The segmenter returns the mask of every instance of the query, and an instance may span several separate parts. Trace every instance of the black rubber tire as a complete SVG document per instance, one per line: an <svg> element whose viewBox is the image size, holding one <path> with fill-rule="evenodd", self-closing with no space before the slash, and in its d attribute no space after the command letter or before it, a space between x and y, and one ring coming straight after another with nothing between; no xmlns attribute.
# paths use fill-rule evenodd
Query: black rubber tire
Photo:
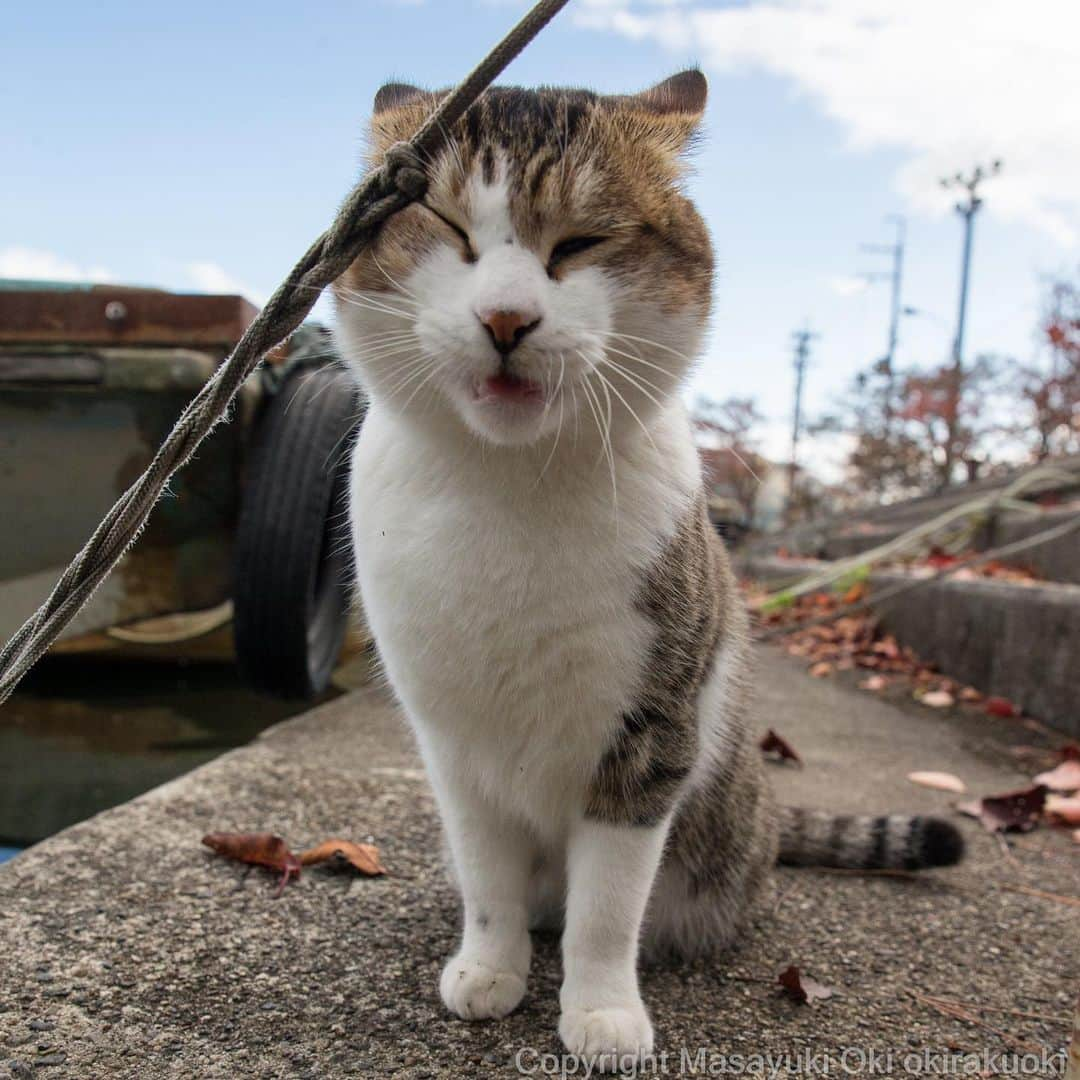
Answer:
<svg viewBox="0 0 1080 1080"><path fill-rule="evenodd" d="M360 424L360 401L355 383L346 371L336 365L295 371L265 406L256 427L245 480L236 535L233 589L235 647L241 674L254 688L280 697L311 699L325 691L345 637L351 600L353 574L348 531L347 497L349 452Z"/></svg>

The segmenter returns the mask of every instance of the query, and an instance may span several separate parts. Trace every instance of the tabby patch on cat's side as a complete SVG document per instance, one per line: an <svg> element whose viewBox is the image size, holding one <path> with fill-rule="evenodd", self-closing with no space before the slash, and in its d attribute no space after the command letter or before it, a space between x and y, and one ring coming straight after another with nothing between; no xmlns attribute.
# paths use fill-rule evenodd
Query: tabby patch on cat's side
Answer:
<svg viewBox="0 0 1080 1080"><path fill-rule="evenodd" d="M604 96L577 89L490 88L453 130L449 146L430 162L426 198L395 216L335 286L339 339L371 402L353 457L351 515L360 593L385 671L415 731L441 810L464 907L462 943L443 971L440 990L448 1009L467 1019L502 1017L517 1006L526 992L533 925L561 926L564 967L559 1032L568 1049L608 1068L652 1052L653 1032L636 977L639 952L692 955L729 945L750 916L775 862L909 868L955 863L963 851L959 833L944 821L899 815L865 818L774 807L749 719L747 621L725 552L707 518L699 462L679 391L701 345L709 313L713 260L708 231L683 189L684 159L706 105L706 81L689 70L637 95ZM418 128L440 95L393 83L378 92L371 132L371 161Z"/></svg>

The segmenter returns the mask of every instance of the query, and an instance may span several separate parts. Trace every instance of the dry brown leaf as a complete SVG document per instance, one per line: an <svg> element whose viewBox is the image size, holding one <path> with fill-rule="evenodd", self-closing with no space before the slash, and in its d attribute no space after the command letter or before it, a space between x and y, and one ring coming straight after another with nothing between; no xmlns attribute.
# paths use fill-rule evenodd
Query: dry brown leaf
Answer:
<svg viewBox="0 0 1080 1080"><path fill-rule="evenodd" d="M801 758L788 741L770 728L759 742L759 747L764 754L777 754L781 760L790 760L801 766L803 763Z"/></svg>
<svg viewBox="0 0 1080 1080"><path fill-rule="evenodd" d="M812 677L819 678L830 676L834 670L834 664L828 661L821 661L812 665L809 670L809 673Z"/></svg>
<svg viewBox="0 0 1080 1080"><path fill-rule="evenodd" d="M944 690L932 690L922 695L918 700L924 705L935 708L947 708L952 706L955 702L953 695Z"/></svg>
<svg viewBox="0 0 1080 1080"><path fill-rule="evenodd" d="M917 771L908 774L907 779L911 782L928 788L960 794L966 793L967 787L959 777L949 773L929 771Z"/></svg>
<svg viewBox="0 0 1080 1080"><path fill-rule="evenodd" d="M289 849L281 837L269 833L247 834L225 833L212 833L204 836L201 842L216 853L245 863L262 866L282 872L276 895L280 896L291 877L299 878L301 871L301 863Z"/></svg>
<svg viewBox="0 0 1080 1080"><path fill-rule="evenodd" d="M960 691L959 698L966 703L977 703L983 700L984 695L974 687L964 686Z"/></svg>
<svg viewBox="0 0 1080 1080"><path fill-rule="evenodd" d="M1051 791L1066 793L1080 790L1080 761L1071 758L1067 758L1054 768L1035 777L1033 782L1037 784L1045 784Z"/></svg>
<svg viewBox="0 0 1080 1080"><path fill-rule="evenodd" d="M985 707L987 714L993 716L1001 718L1014 718L1020 716L1020 711L1009 699L998 696L986 698Z"/></svg>
<svg viewBox="0 0 1080 1080"><path fill-rule="evenodd" d="M968 803L955 805L959 812L975 818L990 832L1005 831L1029 831L1036 826L1045 806L1048 789L1042 785L1035 785L1031 787L988 797Z"/></svg>
<svg viewBox="0 0 1080 1080"><path fill-rule="evenodd" d="M875 674L859 682L857 686L861 689L874 692L879 692L885 689L888 685L888 679L884 676L879 674Z"/></svg>
<svg viewBox="0 0 1080 1080"><path fill-rule="evenodd" d="M1072 838L1074 843L1080 844L1080 827L1072 833Z"/></svg>
<svg viewBox="0 0 1080 1080"><path fill-rule="evenodd" d="M366 876L380 876L388 873L380 863L378 848L372 845L334 838L326 841L302 853L298 859L302 865L312 865L330 861L347 863Z"/></svg>
<svg viewBox="0 0 1080 1080"><path fill-rule="evenodd" d="M834 991L801 972L797 966L791 965L778 974L778 981L783 988L786 994L799 1003L812 1005L815 1001L828 999L833 995Z"/></svg>

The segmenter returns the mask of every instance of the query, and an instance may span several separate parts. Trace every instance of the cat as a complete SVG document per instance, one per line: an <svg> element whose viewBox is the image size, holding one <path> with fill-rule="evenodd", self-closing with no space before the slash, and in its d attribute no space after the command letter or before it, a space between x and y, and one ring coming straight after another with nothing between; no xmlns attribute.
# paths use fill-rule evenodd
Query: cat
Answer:
<svg viewBox="0 0 1080 1080"><path fill-rule="evenodd" d="M568 1050L608 1067L652 1053L653 1034L636 971L640 952L691 955L726 947L747 922L776 862L911 868L954 863L962 854L961 836L950 823L918 816L854 817L774 807L748 715L748 620L724 549L707 517L699 459L679 390L702 344L711 302L713 257L707 228L683 190L684 162L706 105L706 79L691 69L637 95L605 96L577 89L489 88L451 133L451 143L428 166L430 186L423 200L398 213L335 285L339 342L371 401L352 459L351 518L359 594L389 680L414 729L441 812L464 909L462 943L443 971L439 990L448 1009L466 1019L503 1017L526 993L531 926L561 926L564 967L559 1032ZM440 95L391 83L376 95L370 140L371 162L417 129Z"/></svg>

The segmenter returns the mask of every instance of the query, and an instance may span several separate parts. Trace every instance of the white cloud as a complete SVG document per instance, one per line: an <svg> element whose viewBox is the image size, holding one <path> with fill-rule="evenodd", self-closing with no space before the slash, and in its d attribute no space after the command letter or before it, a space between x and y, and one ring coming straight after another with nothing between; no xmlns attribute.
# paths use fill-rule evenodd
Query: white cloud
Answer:
<svg viewBox="0 0 1080 1080"><path fill-rule="evenodd" d="M99 266L85 267L49 251L19 246L8 246L0 250L0 278L60 281L67 282L109 282L115 280L109 271Z"/></svg>
<svg viewBox="0 0 1080 1080"><path fill-rule="evenodd" d="M234 277L218 264L211 261L198 261L185 264L185 272L192 286L201 291L209 293L242 295L260 306L265 303L266 298L262 293Z"/></svg>
<svg viewBox="0 0 1080 1080"><path fill-rule="evenodd" d="M829 287L833 292L842 297L847 297L864 292L868 287L868 282L865 277L851 276L840 276L829 279Z"/></svg>
<svg viewBox="0 0 1080 1080"><path fill-rule="evenodd" d="M732 8L701 2L667 4L658 12L655 0L583 0L576 22L638 40L653 39L675 52L696 54L712 70L761 69L791 80L844 128L854 149L891 148L907 153L894 183L915 209L938 211L951 207L954 198L939 187L938 177L996 158L1005 160L1004 172L987 185L987 208L1002 218L1038 227L1066 247L1074 244L1080 232L1080 76L1080 4L1072 0L765 0Z"/></svg>

